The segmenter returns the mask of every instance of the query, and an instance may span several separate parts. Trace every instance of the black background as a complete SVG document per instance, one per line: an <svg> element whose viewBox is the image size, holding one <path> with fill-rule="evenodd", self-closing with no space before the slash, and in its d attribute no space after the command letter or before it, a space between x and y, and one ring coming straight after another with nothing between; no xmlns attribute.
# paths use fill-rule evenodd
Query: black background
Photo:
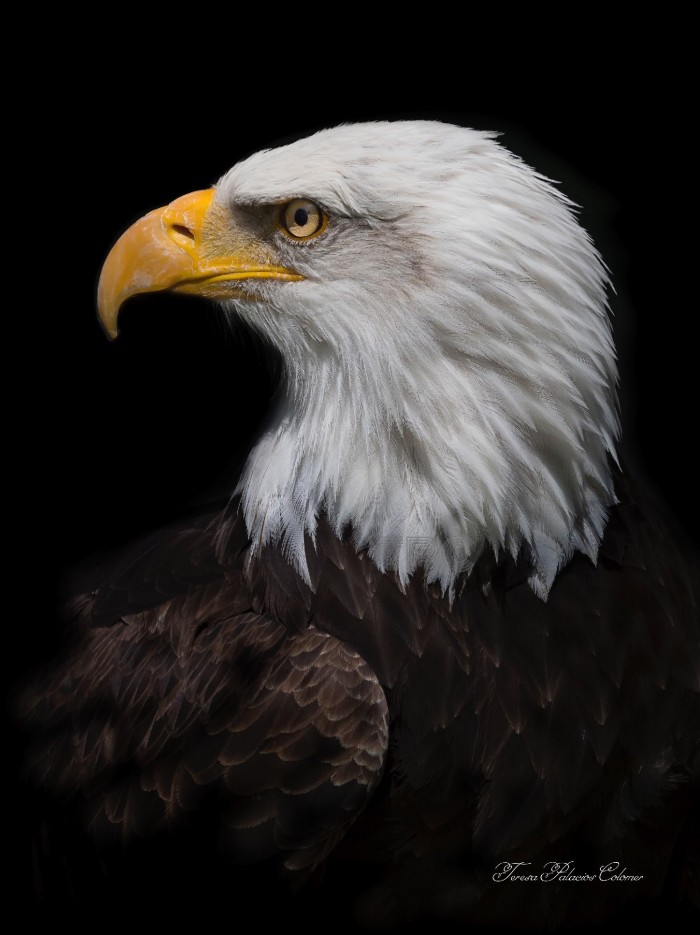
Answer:
<svg viewBox="0 0 700 935"><path fill-rule="evenodd" d="M695 318L698 314L688 204L694 157L684 131L685 109L671 104L676 88L673 79L611 83L603 94L590 88L556 98L550 93L554 75L545 84L512 82L505 93L461 88L458 107L440 89L398 102L396 95L375 96L372 104L312 104L297 86L291 107L282 93L254 95L255 74L207 92L207 70L186 60L173 72L161 56L144 68L142 49L131 63L120 60L118 79L104 79L114 63L91 58L72 78L61 73L33 104L30 149L34 220L22 244L32 246L19 322L28 328L15 346L23 366L16 391L20 485L16 498L22 509L20 573L28 571L22 620L12 627L11 686L39 659L50 657L59 641L55 598L68 569L83 558L133 539L231 486L236 460L264 412L272 384L254 344L243 335L230 335L216 310L202 302L164 295L137 299L122 313L120 340L110 345L95 318L95 291L100 265L117 236L141 214L185 192L210 186L233 163L259 148L341 122L373 119L432 118L503 132L502 142L547 176L561 181L563 191L582 206L581 217L611 269L617 294L611 297L620 362L625 458L661 497L679 533L697 541L696 459L692 451L697 431ZM28 894L31 877L24 848L17 863Z"/></svg>

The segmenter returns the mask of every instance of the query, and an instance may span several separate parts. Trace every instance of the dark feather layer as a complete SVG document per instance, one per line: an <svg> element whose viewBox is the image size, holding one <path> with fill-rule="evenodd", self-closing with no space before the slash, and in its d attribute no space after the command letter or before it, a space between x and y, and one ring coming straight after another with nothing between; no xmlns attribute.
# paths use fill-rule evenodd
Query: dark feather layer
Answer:
<svg viewBox="0 0 700 935"><path fill-rule="evenodd" d="M506 923L519 920L526 904L531 923L603 914L621 898L656 895L668 881L668 867L686 887L694 883L687 859L679 871L678 848L686 848L692 804L697 801L700 724L700 624L689 570L651 510L641 507L620 475L617 506L612 512L597 566L578 554L560 574L545 604L527 586L527 560L484 558L460 588L453 603L417 577L405 588L321 524L314 547L307 543L312 579L309 587L273 548L253 557L235 501L226 512L152 538L113 568L93 593L76 600L72 654L27 695L26 716L39 732L32 765L39 781L62 793L84 796L96 834L115 827L128 837L178 823L215 794L224 843L242 861L278 856L290 871L307 871L328 857L369 860L377 867L376 884L358 901L358 912L394 923L424 914ZM497 861L528 860L534 867L565 858L591 872L616 859L644 880L633 887L577 887L564 882L504 900L491 877Z"/></svg>

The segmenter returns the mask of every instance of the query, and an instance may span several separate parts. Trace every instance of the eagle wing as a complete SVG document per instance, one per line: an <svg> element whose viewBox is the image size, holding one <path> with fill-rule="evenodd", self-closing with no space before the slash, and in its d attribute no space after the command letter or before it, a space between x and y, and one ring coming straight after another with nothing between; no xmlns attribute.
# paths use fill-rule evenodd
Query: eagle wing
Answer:
<svg viewBox="0 0 700 935"><path fill-rule="evenodd" d="M216 801L216 828L228 850L244 862L278 857L290 871L310 871L327 855L365 805L382 775L388 744L388 716L385 695L369 665L346 643L311 626L297 633L253 608L238 564L217 565L210 527L188 529L141 548L98 591L79 600L74 646L67 659L33 686L25 702L26 714L41 736L32 753L33 769L45 786L69 795L79 791L84 798L93 830L101 836L117 831L126 839L159 830ZM172 553L184 554L189 564L173 571Z"/></svg>

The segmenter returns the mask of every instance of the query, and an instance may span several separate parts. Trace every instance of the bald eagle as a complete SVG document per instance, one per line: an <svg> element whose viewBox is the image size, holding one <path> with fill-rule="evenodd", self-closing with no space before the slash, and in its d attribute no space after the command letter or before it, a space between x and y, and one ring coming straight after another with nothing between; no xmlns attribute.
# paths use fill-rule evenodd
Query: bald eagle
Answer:
<svg viewBox="0 0 700 935"><path fill-rule="evenodd" d="M60 801L74 801L98 842L116 834L126 841L206 820L217 845L236 862L308 889L336 867L361 867L339 890L358 916L379 925L426 917L502 925L603 918L619 904L697 888L692 819L698 796L700 717L700 630L691 568L618 462L617 369L607 307L608 271L565 196L486 133L429 121L345 125L251 157L233 167L213 189L186 195L143 217L118 240L104 264L98 290L99 316L109 337L117 337L119 310L132 295L167 290L210 298L256 333L281 357L280 389L225 508L156 534L127 552L72 602L67 652L26 692L23 715L35 733L30 770Z"/></svg>

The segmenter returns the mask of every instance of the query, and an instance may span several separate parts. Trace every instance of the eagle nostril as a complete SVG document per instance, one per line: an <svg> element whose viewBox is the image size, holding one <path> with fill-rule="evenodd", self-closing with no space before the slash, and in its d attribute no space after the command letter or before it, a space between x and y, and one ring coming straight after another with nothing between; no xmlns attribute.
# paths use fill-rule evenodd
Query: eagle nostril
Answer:
<svg viewBox="0 0 700 935"><path fill-rule="evenodd" d="M174 241L181 243L192 243L195 239L195 233L188 227L182 224L172 223L169 232Z"/></svg>

